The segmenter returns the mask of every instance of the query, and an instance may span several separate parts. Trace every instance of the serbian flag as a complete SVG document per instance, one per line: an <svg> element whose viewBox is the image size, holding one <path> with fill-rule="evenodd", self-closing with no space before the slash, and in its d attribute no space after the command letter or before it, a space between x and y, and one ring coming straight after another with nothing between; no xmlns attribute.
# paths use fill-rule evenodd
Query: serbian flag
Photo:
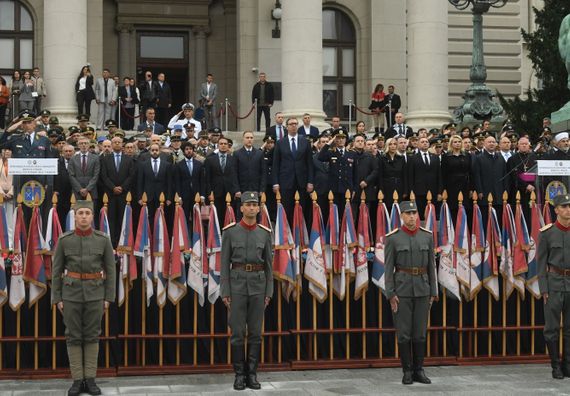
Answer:
<svg viewBox="0 0 570 396"><path fill-rule="evenodd" d="M119 256L120 266L118 289L118 304L120 307L123 303L125 298L125 294L131 290L133 282L138 276L137 271L136 258L133 252L133 245L135 245L135 239L133 233L132 208L128 202L125 207L122 222L120 237L116 251ZM101 222L99 227L103 228L104 226Z"/></svg>
<svg viewBox="0 0 570 396"><path fill-rule="evenodd" d="M402 226L401 215L401 213L398 202L394 202L391 209L390 219L391 221L391 229L394 230Z"/></svg>
<svg viewBox="0 0 570 396"><path fill-rule="evenodd" d="M209 221L209 229L206 248L208 256L208 299L213 305L219 297L220 291L221 254L222 242L221 232L218 221L218 216L216 208L213 201L210 206Z"/></svg>
<svg viewBox="0 0 570 396"><path fill-rule="evenodd" d="M499 300L498 263L497 257L501 244L501 231L499 227L496 211L490 204L489 206L489 212L486 230L486 238L484 256L482 267L482 280L484 286L494 298L497 302Z"/></svg>
<svg viewBox="0 0 570 396"><path fill-rule="evenodd" d="M349 202L346 203L339 235L339 259L335 264L334 269L333 286L333 290L340 300L344 299L346 291L346 278L348 275L349 281L355 273L354 249L358 244L351 206Z"/></svg>
<svg viewBox="0 0 570 396"><path fill-rule="evenodd" d="M149 307L151 298L154 294L153 279L152 249L151 244L152 237L148 214L148 207L144 204L140 211L136 238L134 248L134 255L142 258L142 263L141 267L144 274L144 279L146 291L146 303Z"/></svg>
<svg viewBox="0 0 570 396"><path fill-rule="evenodd" d="M47 280L45 267L42 254L42 238L41 221L39 209L36 205L32 212L29 229L29 235L26 246L26 254L23 277L29 284L29 307L33 305L44 295L47 290Z"/></svg>
<svg viewBox="0 0 570 396"><path fill-rule="evenodd" d="M312 220L312 225L310 235L306 261L304 272L304 277L309 281L308 286L310 294L316 298L321 303L325 301L327 297L327 269L325 258L325 254L324 227L321 210L317 203L313 201Z"/></svg>
<svg viewBox="0 0 570 396"><path fill-rule="evenodd" d="M273 269L275 278L281 281L283 295L288 302L291 294L289 293L295 288L295 280L294 263L292 258L291 251L294 247L293 237L289 226L285 211L281 203L277 203L277 211L274 238L274 246Z"/></svg>
<svg viewBox="0 0 570 396"><path fill-rule="evenodd" d="M440 252L440 261L438 271L438 279L440 284L444 287L454 296L460 301L460 289L453 258L453 245L455 238L455 234L451 216L451 212L447 203L444 201L440 210L440 218L438 234L438 244Z"/></svg>
<svg viewBox="0 0 570 396"><path fill-rule="evenodd" d="M293 237L294 247L292 253L292 257L294 265L294 274L295 284L300 286L301 279L302 267L302 253L307 251L307 247L309 244L308 234L306 224L303 213L303 209L297 200L294 207L293 224ZM292 289L290 293L293 293L295 299L297 298L296 289Z"/></svg>
<svg viewBox="0 0 570 396"><path fill-rule="evenodd" d="M376 224L376 233L374 253L374 260L372 266L372 282L383 291L385 290L385 258L384 254L385 246L385 239L387 234L391 231L388 212L384 202L379 202L377 209Z"/></svg>
<svg viewBox="0 0 570 396"><path fill-rule="evenodd" d="M10 250L8 230L6 214L5 207L2 205L0 205L0 249L2 254L0 254L0 310L8 299L7 279L6 275L4 259L4 253L6 253Z"/></svg>
<svg viewBox="0 0 570 396"><path fill-rule="evenodd" d="M62 233L62 229L56 207L52 207L49 212L48 217L46 231L46 236L43 240L43 248L42 253L44 256L44 261L47 279L51 279L52 256L54 255L58 240Z"/></svg>
<svg viewBox="0 0 570 396"><path fill-rule="evenodd" d="M501 242L501 260L499 270L506 282L506 298L509 298L515 287L521 286L524 293L524 282L520 282L515 279L513 269L514 264L513 255L514 255L513 246L516 241L516 233L513 213L510 204L504 203L503 208L502 219ZM522 285L515 285L515 283L522 283Z"/></svg>
<svg viewBox="0 0 570 396"><path fill-rule="evenodd" d="M456 222L454 245L454 254L453 256L457 279L460 285L462 294L468 299L470 295L469 291L470 289L470 273L471 271L469 257L469 231L468 229L466 212L464 207L461 203L459 206Z"/></svg>
<svg viewBox="0 0 570 396"><path fill-rule="evenodd" d="M188 271L188 277L187 284L197 293L200 305L203 306L205 299L204 278L208 273L208 259L206 249L206 243L200 212L200 203L195 203L193 210L193 226L191 251L191 258Z"/></svg>
<svg viewBox="0 0 570 396"><path fill-rule="evenodd" d="M26 246L27 240L27 235L24 223L24 218L22 206L19 204L14 213L14 229L13 256L11 270L11 275L9 297L9 304L13 311L17 311L24 302L25 300L25 285L23 279L23 265L25 254L23 247Z"/></svg>
<svg viewBox="0 0 570 396"><path fill-rule="evenodd" d="M271 222L267 206L265 203L261 203L260 218L260 224L269 229L273 232L273 228ZM226 225L226 223L224 223L224 228Z"/></svg>
<svg viewBox="0 0 570 396"><path fill-rule="evenodd" d="M543 207L543 221L545 225L551 224L552 223L551 212L550 204L548 200L547 199Z"/></svg>
<svg viewBox="0 0 570 396"><path fill-rule="evenodd" d="M526 221L522 212L522 208L520 202L516 203L515 216L515 230L513 244L513 275L515 279L515 286L521 297L524 299L525 291L526 276L528 269L527 253L530 249L530 237Z"/></svg>
<svg viewBox="0 0 570 396"><path fill-rule="evenodd" d="M526 278L526 288L537 299L541 298L541 295L538 284L538 278L537 259L536 255L538 246L538 237L540 228L544 225L540 216L540 212L536 203L537 202L531 202L531 221L530 244L530 248L528 254L528 270Z"/></svg>
<svg viewBox="0 0 570 396"><path fill-rule="evenodd" d="M356 253L356 266L354 299L357 301L368 288L369 279L368 270L368 263L367 254L371 249L371 227L368 208L364 202L361 202L359 210L357 231L358 239L357 238L358 243Z"/></svg>
<svg viewBox="0 0 570 396"><path fill-rule="evenodd" d="M482 215L479 207L477 203L474 203L473 208L473 217L471 235L470 274L469 298L472 300L479 291L482 285L482 276L483 254L485 250L485 236L483 226Z"/></svg>
<svg viewBox="0 0 570 396"><path fill-rule="evenodd" d="M187 280L184 254L190 252L190 244L188 232L188 227L184 211L182 206L178 204L175 207L172 241L171 239L170 261L168 281L168 298L175 306L186 295L187 289L186 284ZM211 223L214 227L218 227L217 218L216 223Z"/></svg>
<svg viewBox="0 0 570 396"><path fill-rule="evenodd" d="M163 307L166 301L167 281L169 274L169 266L170 260L169 256L170 252L169 238L163 206L161 205L156 210L154 219L153 240L153 249L152 247L154 261L153 265L154 273L154 278L157 282L157 303L159 307Z"/></svg>
<svg viewBox="0 0 570 396"><path fill-rule="evenodd" d="M434 243L434 254L439 252L438 242L439 244L438 238L438 234L436 214L436 209L434 204L430 201L426 206L424 215L425 221L425 228L432 232L433 239Z"/></svg>
<svg viewBox="0 0 570 396"><path fill-rule="evenodd" d="M100 211L99 216L99 230L109 237L110 237L110 229L109 222L107 214L107 207L103 206ZM123 219L124 221L124 216Z"/></svg>
<svg viewBox="0 0 570 396"><path fill-rule="evenodd" d="M71 231L75 229L75 211L72 206L66 216L65 223L65 230L66 232Z"/></svg>
<svg viewBox="0 0 570 396"><path fill-rule="evenodd" d="M329 215L327 225L325 231L325 261L327 272L333 271L334 265L338 261L339 233L339 214L337 205L332 202L329 205Z"/></svg>
<svg viewBox="0 0 570 396"><path fill-rule="evenodd" d="M230 224L234 224L236 223L236 219L233 207L231 205L227 205L224 219L224 227Z"/></svg>

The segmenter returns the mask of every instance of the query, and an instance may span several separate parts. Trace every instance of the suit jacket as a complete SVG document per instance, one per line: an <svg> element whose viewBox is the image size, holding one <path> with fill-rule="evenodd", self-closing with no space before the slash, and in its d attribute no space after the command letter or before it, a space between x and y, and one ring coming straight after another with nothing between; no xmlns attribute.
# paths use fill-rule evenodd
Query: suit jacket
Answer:
<svg viewBox="0 0 570 396"><path fill-rule="evenodd" d="M384 135L385 139L392 138L398 135L399 133L399 125L395 124L387 130ZM403 128L405 131L405 137L408 138L412 136L413 134L413 129L405 124L403 124Z"/></svg>
<svg viewBox="0 0 570 396"><path fill-rule="evenodd" d="M392 112L394 113L398 112L401 107L401 99L399 95L394 93L393 95L387 94L386 97L386 103L391 105Z"/></svg>
<svg viewBox="0 0 570 396"><path fill-rule="evenodd" d="M187 208L191 208L194 202L195 194L198 193L202 196L206 196L204 183L205 181L204 171L205 171L203 164L194 157L192 161L192 175L189 171L186 158L174 165L174 190L181 198L185 207L185 212ZM191 213L184 213L188 216Z"/></svg>
<svg viewBox="0 0 570 396"><path fill-rule="evenodd" d="M166 128L161 124L155 121L154 124L153 130L153 134L157 134L160 135L166 132ZM143 132L147 126L147 122L144 122L139 124L137 128L139 132Z"/></svg>
<svg viewBox="0 0 570 396"><path fill-rule="evenodd" d="M71 182L68 170L65 165L65 159L62 157L58 159L58 173L54 180L54 191L57 191L59 194L59 200L60 204L63 201L67 203L71 200L72 189Z"/></svg>
<svg viewBox="0 0 570 396"><path fill-rule="evenodd" d="M92 100L95 98L95 94L93 88L94 83L94 79L92 75L90 75L86 77L86 81L85 85L84 96L85 100ZM79 81L81 77L78 77L76 81L75 88L76 93L80 92L79 91Z"/></svg>
<svg viewBox="0 0 570 396"><path fill-rule="evenodd" d="M201 84L201 88L200 95L204 103L204 106L207 102L207 97L214 102L217 96L217 87L216 83L212 82L210 85L210 89L208 91L208 87L206 82Z"/></svg>
<svg viewBox="0 0 570 396"><path fill-rule="evenodd" d="M71 185L74 192L77 196L82 188L86 188L94 199L98 198L97 184L100 173L100 159L98 155L88 152L85 172L83 171L81 166L82 154L79 153L71 158L69 162L68 169Z"/></svg>
<svg viewBox="0 0 570 396"><path fill-rule="evenodd" d="M314 188L319 197L328 194L329 190L329 163L323 162L318 159L319 152L313 153L314 177Z"/></svg>
<svg viewBox="0 0 570 396"><path fill-rule="evenodd" d="M121 99L121 103L126 106L127 102L126 99L128 95L127 94L127 90L125 86L119 86L118 91L118 95ZM135 87L129 87L130 92L130 96L132 99L130 103L134 105L139 103L139 100Z"/></svg>
<svg viewBox="0 0 570 396"><path fill-rule="evenodd" d="M212 153L204 161L206 180L206 190L207 194L214 193L215 198L225 198L226 194L229 192L232 198L236 192L240 191L239 188L237 173L237 161L234 156L227 153L225 169L222 172L220 161L219 153Z"/></svg>
<svg viewBox="0 0 570 396"><path fill-rule="evenodd" d="M302 136L296 136L297 151L295 157L291 151L289 136L280 140L275 144L273 159L273 166L272 170L274 178L273 184L278 184L282 190L295 190L304 191L308 183L313 183L313 177L314 173L311 146L306 138Z"/></svg>
<svg viewBox="0 0 570 396"><path fill-rule="evenodd" d="M32 76L31 78L35 85L36 92L37 92L39 96L47 96L47 89L43 78L41 77L35 78L37 77Z"/></svg>
<svg viewBox="0 0 570 396"><path fill-rule="evenodd" d="M310 125L310 131L309 135L313 137L318 137L319 135L319 130L317 127ZM301 126L298 128L297 133L299 135L305 136L307 135L305 129L304 124L301 123Z"/></svg>
<svg viewBox="0 0 570 396"><path fill-rule="evenodd" d="M138 199L142 199L143 192L147 194L147 202L152 205L160 203L160 194L164 192L166 200L172 200L173 194L172 181L173 167L172 163L168 162L161 157L157 175L155 176L153 169L153 159L138 162L137 177L137 181Z"/></svg>
<svg viewBox="0 0 570 396"><path fill-rule="evenodd" d="M274 92L273 87L271 83L266 81L265 84L265 104L262 103L258 103L258 105L262 106L267 104L271 104L271 106L274 102ZM252 90L252 104L257 98L258 102L259 102L260 96L261 83L257 82L254 86Z"/></svg>
<svg viewBox="0 0 570 396"><path fill-rule="evenodd" d="M158 88L158 101L157 106L160 108L168 108L172 103L172 93L170 85L165 81L162 86L161 88L160 83L161 82L157 82Z"/></svg>
<svg viewBox="0 0 570 396"><path fill-rule="evenodd" d="M250 154L248 154L246 149L243 147L234 153L234 156L236 160L238 183L240 192L250 191L254 191L263 192L266 184L266 175L264 155L262 151L253 147Z"/></svg>
<svg viewBox="0 0 570 396"><path fill-rule="evenodd" d="M105 97L105 80L101 77L96 80L95 87L95 97L97 101L108 103L117 99L117 88L113 79L108 77L107 82L107 97Z"/></svg>
<svg viewBox="0 0 570 396"><path fill-rule="evenodd" d="M267 136L271 136L276 142L278 139L278 135L277 124L270 126L268 133L267 131L266 134ZM283 136L286 136L287 134L287 129L285 125L286 124L282 124L282 130Z"/></svg>
<svg viewBox="0 0 570 396"><path fill-rule="evenodd" d="M417 195L426 195L430 190L434 198L442 192L442 180L440 162L439 156L429 153L429 165L424 164L423 154L418 153L418 154L410 156L407 164L408 176L407 180L408 184L407 189L409 194L412 190Z"/></svg>
<svg viewBox="0 0 570 396"><path fill-rule="evenodd" d="M364 190L366 197L366 201L373 201L377 200L379 171L379 162L377 158L366 152L358 153L357 151L356 156L356 171L355 188L357 192L356 198L360 199L362 190L359 185L363 180L367 185Z"/></svg>
<svg viewBox="0 0 570 396"><path fill-rule="evenodd" d="M140 101L143 106L152 106L152 107L156 106L156 103L159 96L159 85L157 81L153 80L149 86L149 82L145 80L139 85L140 97Z"/></svg>
<svg viewBox="0 0 570 396"><path fill-rule="evenodd" d="M476 192L483 194L484 199L487 199L489 193L493 194L494 204L501 204L503 192L507 189L506 167L506 163L499 153L495 153L494 157L485 150L480 155L476 156L473 165L473 173Z"/></svg>
<svg viewBox="0 0 570 396"><path fill-rule="evenodd" d="M123 192L120 196L126 195L132 189L135 173L135 166L133 158L123 153L121 155L121 159L118 172L115 165L115 153L110 154L101 158L101 178L104 188L104 192L106 192L109 198L118 196L113 193L113 187L122 187Z"/></svg>

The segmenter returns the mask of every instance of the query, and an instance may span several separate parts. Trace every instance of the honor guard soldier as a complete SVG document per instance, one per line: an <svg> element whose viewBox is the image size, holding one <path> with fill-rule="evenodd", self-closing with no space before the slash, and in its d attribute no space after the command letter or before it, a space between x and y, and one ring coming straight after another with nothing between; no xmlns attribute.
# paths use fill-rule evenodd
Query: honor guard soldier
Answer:
<svg viewBox="0 0 570 396"><path fill-rule="evenodd" d="M406 385L416 382L427 384L431 383L430 379L425 375L423 368L428 317L429 311L432 303L437 297L438 291L434 260L434 250L433 237L430 231L417 227L418 211L415 202L405 201L400 204L401 215L404 225L400 228L393 231L387 235L385 250L385 268L386 296L390 302L395 324L400 356L404 374L401 382Z"/></svg>
<svg viewBox="0 0 570 396"><path fill-rule="evenodd" d="M538 275L539 289L544 301L544 335L546 346L551 360L552 374L553 379L562 379L570 376L570 194L558 195L554 198L555 212L557 216L557 221L542 228L538 239ZM561 365L559 357L559 341L561 314L563 318L563 357Z"/></svg>
<svg viewBox="0 0 570 396"><path fill-rule="evenodd" d="M78 395L82 392L87 392L91 395L100 395L101 391L95 383L101 326L101 320L104 312L115 299L115 260L110 239L103 233L92 229L94 213L92 201L78 200L75 205L75 230L65 233L60 237L55 253L52 271L52 290L51 299L63 316L68 356L73 383L68 392L69 396Z"/></svg>
<svg viewBox="0 0 570 396"><path fill-rule="evenodd" d="M272 258L272 247L270 230L255 222L260 209L258 192L246 191L241 196L241 210L243 217L239 223L230 225L224 228L222 243L224 247L222 251L221 274L221 297L229 312L229 324L232 333L230 340L232 351L232 361L235 373L234 390L243 390L246 386L252 389L261 389L256 376L260 356L261 344L261 333L265 307L269 304L273 291ZM247 343L248 357L246 366L244 343L247 329Z"/></svg>

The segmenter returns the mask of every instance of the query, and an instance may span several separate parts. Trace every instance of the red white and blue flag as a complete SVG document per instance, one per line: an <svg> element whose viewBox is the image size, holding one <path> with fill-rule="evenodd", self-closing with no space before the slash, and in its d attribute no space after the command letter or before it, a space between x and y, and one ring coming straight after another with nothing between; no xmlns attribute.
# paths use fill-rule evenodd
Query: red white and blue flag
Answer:
<svg viewBox="0 0 570 396"><path fill-rule="evenodd" d="M401 213L399 205L397 202L394 202L391 209L390 219L391 223L391 229L394 230L401 227L402 226Z"/></svg>
<svg viewBox="0 0 570 396"><path fill-rule="evenodd" d="M357 300L361 297L364 292L368 290L369 277L368 270L368 260L367 253L372 249L371 236L371 227L368 206L362 201L359 208L358 225L357 227L358 243L356 251L355 286L354 299Z"/></svg>
<svg viewBox="0 0 570 396"><path fill-rule="evenodd" d="M536 255L538 247L538 237L540 232L540 228L544 225L537 204L533 201L531 204L531 221L530 244L530 248L528 254L528 270L526 278L526 288L537 299L541 298L541 295L538 284L538 276L537 259Z"/></svg>
<svg viewBox="0 0 570 396"><path fill-rule="evenodd" d="M221 258L222 240L222 235L218 220L217 210L213 202L210 204L209 222L210 226L209 229L206 248L208 256L208 264L209 268L208 275L208 299L211 304L214 304L219 297L220 291Z"/></svg>
<svg viewBox="0 0 570 396"><path fill-rule="evenodd" d="M444 201L440 210L440 220L438 234L438 244L440 252L440 260L438 272L438 279L440 284L444 287L454 296L459 300L461 299L460 294L460 289L453 258L454 254L453 249L453 245L455 238L455 232L451 217L451 212L447 203Z"/></svg>
<svg viewBox="0 0 570 396"><path fill-rule="evenodd" d="M46 273L47 278L51 280L52 258L56 249L59 238L62 233L62 229L56 207L52 207L49 212L48 216L45 239L42 239L43 244L43 248L42 253L44 256L44 262Z"/></svg>
<svg viewBox="0 0 570 396"><path fill-rule="evenodd" d="M119 256L120 267L118 289L118 305L120 306L124 303L125 295L132 289L133 281L138 278L136 259L133 249L135 242L133 231L132 206L128 203L127 203L124 210L120 235L116 251ZM105 226L100 223L100 227L102 228Z"/></svg>
<svg viewBox="0 0 570 396"><path fill-rule="evenodd" d="M161 205L156 210L154 219L153 242L153 249L152 247L154 263L153 265L154 273L154 278L157 283L157 303L159 307L163 307L166 303L167 285L167 281L169 276L170 248L168 231L163 206Z"/></svg>
<svg viewBox="0 0 570 396"><path fill-rule="evenodd" d="M322 216L321 209L317 203L313 201L312 220L312 225L310 235L306 261L304 271L304 277L309 281L308 286L310 294L316 298L321 303L325 301L327 297L327 268L325 258L325 239L324 226Z"/></svg>
<svg viewBox="0 0 570 396"><path fill-rule="evenodd" d="M355 275L354 249L358 244L354 221L352 211L351 204L347 201L345 208L340 229L339 238L339 259L334 268L333 286L333 290L340 300L344 299L346 292L346 282L351 280L351 277Z"/></svg>
<svg viewBox="0 0 570 396"><path fill-rule="evenodd" d="M226 207L226 210L224 218L224 227L230 224L235 224L236 222L236 218L234 210L232 206L228 204Z"/></svg>
<svg viewBox="0 0 570 396"><path fill-rule="evenodd" d="M265 203L261 203L260 218L260 224L269 229L273 232L273 228L271 222L267 206ZM224 223L224 228L227 224Z"/></svg>
<svg viewBox="0 0 570 396"><path fill-rule="evenodd" d="M99 216L99 231L103 232L106 235L110 238L110 227L107 212L107 207L103 206L100 211Z"/></svg>
<svg viewBox="0 0 570 396"><path fill-rule="evenodd" d="M294 248L292 252L292 257L294 265L295 285L297 285L299 291L301 291L302 253L306 252L309 241L308 233L303 213L303 209L298 201L294 205L293 228L292 232L293 236ZM297 297L297 288L291 290L295 300Z"/></svg>
<svg viewBox="0 0 570 396"><path fill-rule="evenodd" d="M551 209L550 204L548 200L547 199L543 207L543 214L542 212L543 217L543 221L545 225L551 224L552 222L551 213Z"/></svg>
<svg viewBox="0 0 570 396"><path fill-rule="evenodd" d="M153 281L154 275L152 259L152 249L151 240L152 242L151 230L149 220L148 207L144 204L140 211L136 238L134 248L134 255L142 258L142 264L141 266L144 277L146 301L147 306L150 306L150 301L154 293L154 285Z"/></svg>
<svg viewBox="0 0 570 396"><path fill-rule="evenodd" d="M372 282L384 292L385 288L385 239L387 234L391 231L388 212L384 202L379 202L377 209L376 224L375 252L374 259L372 266Z"/></svg>
<svg viewBox="0 0 570 396"><path fill-rule="evenodd" d="M486 239L483 264L482 267L482 278L484 286L494 298L497 302L499 299L499 280L498 282L499 266L497 257L500 247L501 249L501 231L499 227L496 211L490 204L486 230Z"/></svg>
<svg viewBox="0 0 570 396"><path fill-rule="evenodd" d="M454 266L456 270L456 274L460 287L462 293L465 298L469 300L470 292L470 279L471 273L469 251L469 231L467 223L467 216L464 206L460 203L456 221L454 247Z"/></svg>
<svg viewBox="0 0 570 396"><path fill-rule="evenodd" d="M65 221L65 232L71 231L75 229L75 211L73 207L71 207L66 216Z"/></svg>
<svg viewBox="0 0 570 396"><path fill-rule="evenodd" d="M515 216L515 228L513 250L513 275L515 280L514 284L522 299L524 299L525 293L526 276L528 271L527 253L530 249L530 244L531 244L529 231L523 214L520 202L516 203Z"/></svg>
<svg viewBox="0 0 570 396"><path fill-rule="evenodd" d="M182 205L176 204L175 208L172 240L171 244L169 273L168 282L168 298L175 306L187 294L187 283L186 268L184 254L190 252L190 244L188 230L188 226ZM215 227L219 226L217 222L211 224Z"/></svg>
<svg viewBox="0 0 570 396"><path fill-rule="evenodd" d="M9 294L9 304L13 311L17 311L25 301L25 284L23 278L23 263L25 259L25 253L24 248L27 242L27 234L24 222L24 218L22 206L18 205L14 213L14 229L13 254Z"/></svg>
<svg viewBox="0 0 570 396"><path fill-rule="evenodd" d="M433 233L432 234L434 245L434 254L437 254L439 251L439 247L438 230L436 216L436 209L434 204L430 201L426 206L424 214L425 222L425 228Z"/></svg>
<svg viewBox="0 0 570 396"><path fill-rule="evenodd" d="M289 301L291 293L295 286L295 273L294 264L291 251L294 247L294 243L293 238L283 205L279 202L277 205L277 211L274 238L274 248L273 267L274 277L281 281L282 292L286 300Z"/></svg>
<svg viewBox="0 0 570 396"><path fill-rule="evenodd" d="M30 222L28 238L26 246L26 253L23 277L29 284L29 307L33 305L47 292L47 278L42 253L43 248L42 243L42 227L39 207L34 206Z"/></svg>
<svg viewBox="0 0 570 396"><path fill-rule="evenodd" d="M207 277L209 267L206 249L206 244L200 211L200 203L194 203L193 212L192 252L188 272L188 278L187 283L195 292L197 294L200 305L203 306L205 299L205 293L204 282Z"/></svg>
<svg viewBox="0 0 570 396"><path fill-rule="evenodd" d="M503 206L501 235L501 260L499 270L506 282L506 298L509 298L516 286L517 280L514 276L513 267L514 263L513 257L514 253L513 246L516 241L516 233L513 213L509 203L504 203ZM521 285L524 291L524 281Z"/></svg>
<svg viewBox="0 0 570 396"><path fill-rule="evenodd" d="M339 259L339 232L340 226L338 209L337 205L332 202L329 205L329 213L328 220L325 231L325 261L327 272L334 271L335 264Z"/></svg>
<svg viewBox="0 0 570 396"><path fill-rule="evenodd" d="M4 205L0 205L0 249L2 254L0 254L0 310L8 299L7 279L6 275L4 259L4 253L8 252L10 248L9 243L9 239L7 222L6 213Z"/></svg>
<svg viewBox="0 0 570 396"><path fill-rule="evenodd" d="M481 211L477 203L473 203L473 215L471 235L471 245L470 264L471 272L470 276L469 299L472 300L480 290L482 286L483 255L485 250L485 239L484 228Z"/></svg>

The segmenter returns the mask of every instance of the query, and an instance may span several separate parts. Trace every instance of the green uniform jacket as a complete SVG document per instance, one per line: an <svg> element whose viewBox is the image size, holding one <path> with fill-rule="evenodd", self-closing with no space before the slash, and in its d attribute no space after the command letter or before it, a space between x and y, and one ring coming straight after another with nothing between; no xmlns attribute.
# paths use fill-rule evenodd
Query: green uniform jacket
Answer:
<svg viewBox="0 0 570 396"><path fill-rule="evenodd" d="M80 236L73 231L63 234L59 239L54 258L52 270L52 292L51 296L52 304L56 304L62 301L83 302L104 300L112 303L115 299L116 278L114 254L110 239L102 232L94 230L91 234L86 236ZM84 280L72 278L64 275L64 270L80 273L93 273L104 271L107 279Z"/></svg>
<svg viewBox="0 0 570 396"><path fill-rule="evenodd" d="M550 224L542 228L538 240L538 248L537 252L538 266L538 277L540 294L555 291L570 292L570 276L565 276L555 273L547 272L547 266L551 265L563 269L570 269L570 232L563 231L554 224Z"/></svg>
<svg viewBox="0 0 570 396"><path fill-rule="evenodd" d="M256 295L263 294L267 297L273 297L273 278L272 271L273 253L270 232L265 227L258 225L255 229L250 231L238 223L225 229L222 238L221 279L221 298L229 297L233 294L248 295ZM265 269L260 271L247 272L243 270L231 270L231 263L246 264L263 264Z"/></svg>
<svg viewBox="0 0 570 396"><path fill-rule="evenodd" d="M385 274L386 296L389 299L396 295L399 297L414 297L437 296L437 280L435 271L433 237L430 231L420 228L413 236L400 229L396 229L386 237L385 254ZM417 267L427 267L427 274L418 275L414 275L402 272L395 272L396 267L406 268Z"/></svg>

